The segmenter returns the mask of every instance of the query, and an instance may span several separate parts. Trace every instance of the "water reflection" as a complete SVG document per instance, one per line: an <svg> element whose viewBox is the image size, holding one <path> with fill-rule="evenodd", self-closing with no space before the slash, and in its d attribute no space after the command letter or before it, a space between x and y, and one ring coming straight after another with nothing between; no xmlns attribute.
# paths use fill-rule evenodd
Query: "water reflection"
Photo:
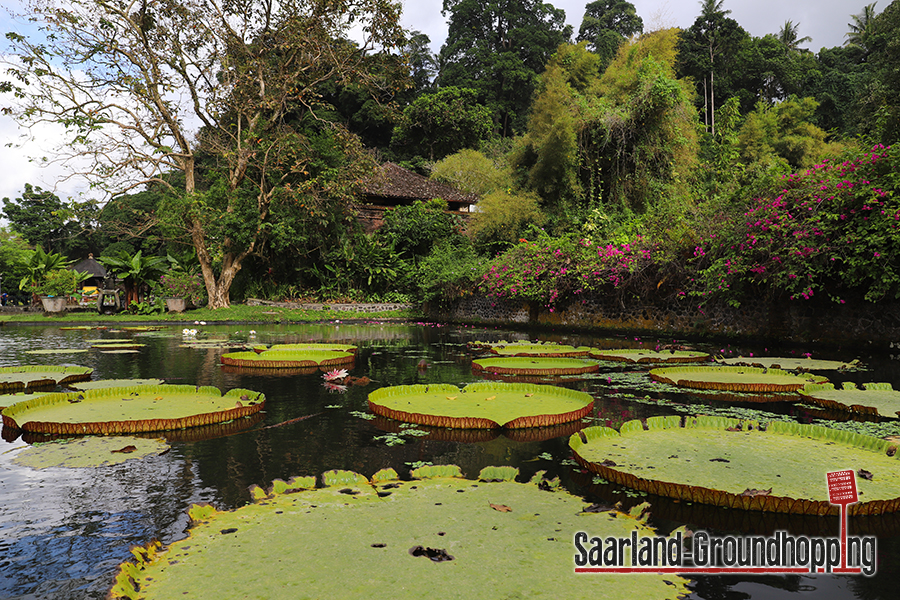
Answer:
<svg viewBox="0 0 900 600"><path fill-rule="evenodd" d="M0 445L0 598L104 598L117 565L130 557L129 548L156 538L166 543L181 538L188 523L186 509L194 502L209 502L225 510L248 503L250 485L269 486L272 480L345 468L369 475L388 466L403 474L420 462L458 464L468 477L491 465L518 465L523 480L540 470L561 478L564 486L594 502L629 504L647 500L601 484L571 466L566 437L584 424L578 423L532 432L484 432L483 437L461 439L446 430L429 430L427 437L405 437L405 443L389 447L379 436L400 431L395 421L365 419L368 393L380 386L441 383L461 385L478 379L472 372L468 342L537 338L535 334L491 329L372 323L367 325L332 323L309 325L248 326L199 326L198 337L210 336L242 343L354 342L360 350L350 375L372 379L367 386L349 386L343 394L330 393L322 384L321 371L285 375L224 369L218 358L229 349L203 346L184 347L181 326L145 333L29 326L0 328L0 365L37 364L77 364L94 368L94 378L164 378L167 382L250 389L266 393L266 414L224 425L165 433L173 448L168 454L97 469L30 469L10 463L18 449L47 437L8 435ZM879 568L873 578L825 576L783 577L704 577L694 585L694 597L708 599L817 597L834 600L895 598L900 520L892 516L851 522L851 531L879 535ZM661 414L680 414L678 404L699 412L723 402L698 394L674 393L647 383L641 368L618 364L605 366L600 376L560 378L553 383L589 392L596 398L595 423L617 426L627 420ZM717 532L768 534L779 528L797 534L836 535L837 520L737 512L651 497L653 520L664 532L684 524ZM134 355L103 354L95 349L83 354L27 355L30 349L88 347L94 339L133 339L147 345ZM846 381L888 381L900 387L898 361L836 352L819 358L864 359L874 370L844 375ZM674 342L654 339L601 340L588 336L567 336L550 332L539 338L576 345L635 347ZM762 406L739 405L789 414L802 421L820 417L782 403ZM727 348L694 344L717 354ZM761 353L761 348L741 348L734 351ZM809 351L805 348L781 350L789 354Z"/></svg>

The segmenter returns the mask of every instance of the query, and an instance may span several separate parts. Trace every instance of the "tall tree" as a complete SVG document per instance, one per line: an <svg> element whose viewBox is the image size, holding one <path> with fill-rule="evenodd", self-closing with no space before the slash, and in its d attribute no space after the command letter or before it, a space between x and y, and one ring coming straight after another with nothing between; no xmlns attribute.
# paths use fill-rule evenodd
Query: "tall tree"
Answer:
<svg viewBox="0 0 900 600"><path fill-rule="evenodd" d="M643 20L637 14L634 5L626 0L596 0L585 5L585 11L576 40L587 42L589 49L601 58L601 62L604 68L612 60L623 41L643 32Z"/></svg>
<svg viewBox="0 0 900 600"><path fill-rule="evenodd" d="M721 67L718 63L719 57L736 46L746 34L733 19L726 17L732 12L723 8L724 0L701 0L701 12L690 29L684 35L679 45L693 64L687 64L687 74L697 74L702 82L702 91L704 102L704 121L710 134L715 135L716 85L716 75Z"/></svg>
<svg viewBox="0 0 900 600"><path fill-rule="evenodd" d="M811 42L812 38L808 36L800 38L798 33L799 23L794 23L790 20L786 20L777 36L782 43L790 52L794 53L809 52L807 49L798 47L804 43Z"/></svg>
<svg viewBox="0 0 900 600"><path fill-rule="evenodd" d="M13 91L21 100L15 111L24 123L50 121L66 124L72 139L66 141L72 151L93 160L87 175L100 185L116 185L120 192L153 181L172 188L164 174L172 170L184 173L183 185L167 212L170 218L180 217L184 232L197 252L211 308L229 306L229 290L244 261L264 240L271 228L271 209L274 199L300 203L305 199L345 198L365 165L359 145L343 127L319 118L319 86L328 81L353 82L361 86L378 86L377 71L367 68L374 58L403 42L398 5L388 0L288 0L276 3L271 0L93 0L29 0L27 13L41 25L46 39L36 42L16 33L8 34L16 53L8 63L15 82L3 84L4 91ZM313 173L308 120L292 116L302 113L330 134L336 146L359 158L347 169ZM212 183L198 187L198 152L201 145L208 158ZM351 28L365 39L355 44L345 39Z"/></svg>
<svg viewBox="0 0 900 600"><path fill-rule="evenodd" d="M432 161L466 148L471 148L490 136L492 125L491 115L487 107L478 103L476 90L452 87L443 88L432 94L422 95L404 109L403 116L394 131L392 145L403 147L406 152L424 154Z"/></svg>
<svg viewBox="0 0 900 600"><path fill-rule="evenodd" d="M509 136L524 126L526 114L537 79L547 61L560 44L569 40L572 33L571 27L565 24L565 12L549 4L536 0L443 0L443 15L449 15L448 36L440 53L441 71L439 77L440 85L477 89L481 101L493 112L499 134Z"/></svg>
<svg viewBox="0 0 900 600"><path fill-rule="evenodd" d="M69 257L86 257L89 252L96 251L94 236L95 205L89 202L79 206L65 202L52 192L26 183L20 197L13 200L4 197L2 212L14 231L18 232L31 246L42 246L47 252L60 253Z"/></svg>
<svg viewBox="0 0 900 600"><path fill-rule="evenodd" d="M853 22L848 24L849 29L846 35L845 46L858 47L867 53L869 51L870 39L872 32L872 24L876 16L875 7L876 3L866 5L861 13L855 15L851 15Z"/></svg>

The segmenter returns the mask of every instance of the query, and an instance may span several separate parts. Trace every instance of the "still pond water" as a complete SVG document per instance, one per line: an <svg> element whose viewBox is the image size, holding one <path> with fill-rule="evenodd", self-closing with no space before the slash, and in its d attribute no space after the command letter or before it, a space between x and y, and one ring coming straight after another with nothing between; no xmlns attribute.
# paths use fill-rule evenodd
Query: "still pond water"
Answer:
<svg viewBox="0 0 900 600"><path fill-rule="evenodd" d="M351 375L369 377L373 383L340 393L324 388L321 373L284 375L239 374L218 366L222 348L184 346L181 325L148 334L109 330L73 331L54 326L9 326L0 328L0 366L31 364L76 364L94 368L93 378L163 378L166 382L216 386L224 390L239 387L263 392L267 399L265 415L225 426L175 432L168 436L172 449L164 455L101 468L33 470L10 462L27 441L4 430L0 448L0 599L64 599L105 598L118 564L131 558L129 548L157 538L166 544L184 537L188 521L186 510L192 503L207 502L228 510L249 502L249 485L267 486L274 479L344 468L368 475L391 466L403 475L418 461L459 465L469 478L488 465L517 465L524 481L539 469L561 478L564 488L592 502L630 506L648 499L652 505L652 523L665 533L683 524L713 532L771 535L778 529L797 534L837 536L838 519L785 517L692 506L654 497L639 497L613 485L596 485L572 463L565 432L549 439L512 439L503 435L455 441L437 433L428 437L398 436L396 422L365 418L367 394L380 386L422 383L462 384L474 381L467 342L530 339L608 347L650 347L683 342L667 338L610 338L422 324L332 322L312 325L197 326L199 339L224 338L237 343L333 342L358 344L359 354ZM878 570L876 576L704 576L694 583L692 598L711 600L766 599L885 600L897 598L900 573L900 517L881 517L850 525L852 532L878 535ZM597 399L592 423L617 427L626 420L661 414L697 413L762 407L754 404L730 404L649 384L645 369L604 363L600 375L554 382L591 393ZM811 352L815 358L862 359L869 371L831 375L833 381L887 381L900 390L900 358L883 352L829 350L696 344L692 348L727 354L794 355ZM145 345L135 354L109 354L94 350L79 354L34 355L29 349L88 348L92 339L134 339ZM782 405L764 405L765 410L806 422L823 417L813 411ZM267 427L304 416L311 418L278 427Z"/></svg>

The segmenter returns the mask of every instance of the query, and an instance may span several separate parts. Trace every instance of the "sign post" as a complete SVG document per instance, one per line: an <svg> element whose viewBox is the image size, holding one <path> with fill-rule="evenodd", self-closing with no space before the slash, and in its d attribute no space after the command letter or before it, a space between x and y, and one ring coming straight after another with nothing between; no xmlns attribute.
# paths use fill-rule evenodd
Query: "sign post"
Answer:
<svg viewBox="0 0 900 600"><path fill-rule="evenodd" d="M840 571L847 570L847 506L858 502L858 494L856 485L855 474L854 470L844 470L835 472L830 472L826 474L829 496L829 504L840 505L841 564ZM853 572L858 571L853 568Z"/></svg>

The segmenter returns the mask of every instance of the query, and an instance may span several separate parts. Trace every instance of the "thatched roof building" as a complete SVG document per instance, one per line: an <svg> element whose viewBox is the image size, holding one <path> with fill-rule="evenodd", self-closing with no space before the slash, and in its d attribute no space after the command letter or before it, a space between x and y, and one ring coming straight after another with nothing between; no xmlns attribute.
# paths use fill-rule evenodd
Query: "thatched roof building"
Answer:
<svg viewBox="0 0 900 600"><path fill-rule="evenodd" d="M479 198L474 194L467 194L451 186L424 177L393 163L385 163L364 182L362 201L353 205L366 231L373 231L382 225L384 211L397 206L410 205L417 201L425 201L435 199L441 199L447 202L449 211L456 214L467 215L471 212L471 207L477 203Z"/></svg>
<svg viewBox="0 0 900 600"><path fill-rule="evenodd" d="M82 283L83 286L99 286L107 275L107 271L104 266L93 258L93 254L89 254L88 258L84 259L71 267L75 271L90 274L90 278Z"/></svg>

